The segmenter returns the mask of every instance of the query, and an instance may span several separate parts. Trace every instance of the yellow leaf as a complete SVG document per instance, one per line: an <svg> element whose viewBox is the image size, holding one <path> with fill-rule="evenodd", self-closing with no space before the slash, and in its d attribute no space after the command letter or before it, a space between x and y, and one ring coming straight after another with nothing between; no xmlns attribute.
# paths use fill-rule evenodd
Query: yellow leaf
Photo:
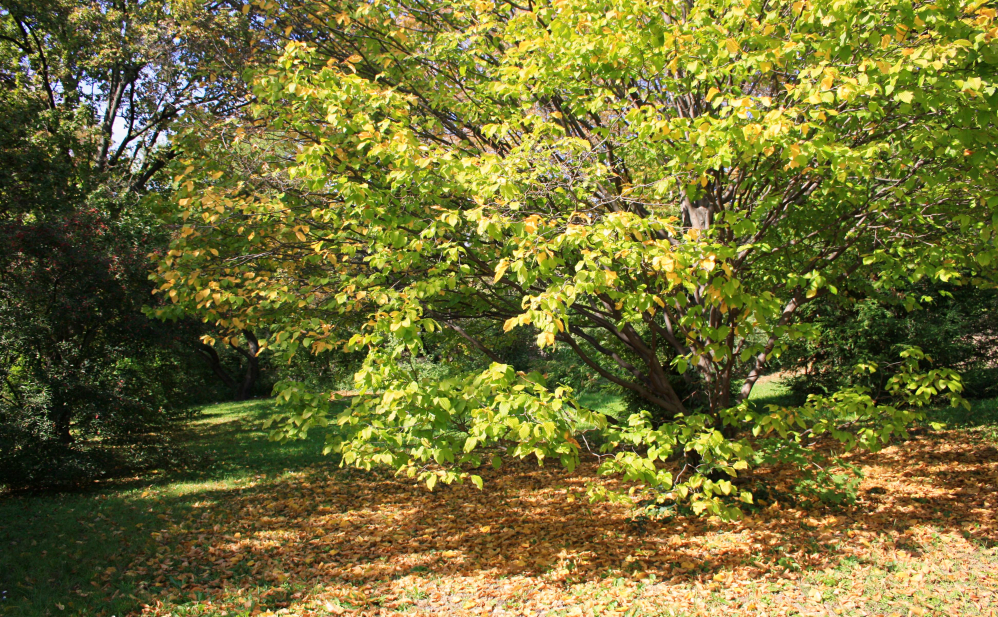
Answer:
<svg viewBox="0 0 998 617"><path fill-rule="evenodd" d="M503 332L508 332L518 325L518 320L515 316L505 321L503 328Z"/></svg>
<svg viewBox="0 0 998 617"><path fill-rule="evenodd" d="M577 449L581 449L581 446L577 440L566 430L563 434L564 439L569 443L576 447Z"/></svg>
<svg viewBox="0 0 998 617"><path fill-rule="evenodd" d="M706 99L709 103L720 91L715 87L711 87L713 88L710 88L706 97Z"/></svg>
<svg viewBox="0 0 998 617"><path fill-rule="evenodd" d="M738 42L731 38L728 38L725 42L725 46L729 53L734 54L738 53L740 49Z"/></svg>
<svg viewBox="0 0 998 617"><path fill-rule="evenodd" d="M502 259L496 268L496 272L494 277L493 284L497 283L503 276L508 269L509 265L508 260Z"/></svg>

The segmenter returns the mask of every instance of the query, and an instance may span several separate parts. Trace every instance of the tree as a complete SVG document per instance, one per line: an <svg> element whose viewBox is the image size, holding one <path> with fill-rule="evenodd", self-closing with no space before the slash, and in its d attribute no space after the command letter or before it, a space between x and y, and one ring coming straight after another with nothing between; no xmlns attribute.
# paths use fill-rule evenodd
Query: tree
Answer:
<svg viewBox="0 0 998 617"><path fill-rule="evenodd" d="M859 295L922 277L982 286L993 279L996 162L994 9L981 2L952 1L924 4L903 0L532 2L394 0L378 3L305 2L261 5L288 40L282 59L255 73L253 117L214 140L191 137L175 177L174 220L183 226L158 270L159 289L181 307L230 327L268 328L272 349L320 353L341 344L368 352L350 410L330 417L329 395L283 383L279 399L291 405L280 434L293 437L317 425L340 424L329 440L347 464L387 464L434 483L463 478L498 446L514 456L558 457L571 468L580 450L574 435L581 426L600 426L608 443L604 469L693 498L696 509L730 515L728 475L763 460L803 458L808 436L830 435L847 446L877 447L906 426L933 394L961 389L955 372L927 367L920 350L905 350L904 368L887 386L905 406L883 405L860 388L811 399L803 408L756 410L746 402L755 382L787 342L813 332L800 308L826 295ZM505 366L480 340L473 344L487 366L443 382L421 379L410 363L426 335L443 329L472 340L468 324L497 329L532 328L539 346L566 345L593 371L644 399L649 412L618 420L578 408L565 389ZM226 151L273 141L296 156L274 156L254 172L228 165ZM685 451L691 464L675 478L661 463ZM341 320L358 316L359 330L347 337Z"/></svg>
<svg viewBox="0 0 998 617"><path fill-rule="evenodd" d="M0 2L0 193L0 450L0 484L40 484L87 479L99 468L69 468L80 462L74 441L100 436L103 446L162 426L174 410L190 404L205 390L198 371L188 365L195 355L174 344L171 328L146 317L141 310L151 297L146 254L164 243L165 235L140 199L158 184L156 175L174 155L168 141L172 123L189 112L224 113L239 103L240 83L232 79L249 56L250 32L240 11L208 11L162 2L48 0L34 1L4 0ZM213 55L216 45L231 53L226 64Z"/></svg>
<svg viewBox="0 0 998 617"><path fill-rule="evenodd" d="M246 330L241 333L246 342L246 349L241 348L235 341L236 337L227 337L229 346L245 360L245 365L242 378L234 377L224 366L221 358L213 344L200 340L196 344L195 349L207 362L213 372L233 394L234 400L239 401L245 400L251 397L260 375L260 366L259 357L260 347L258 339L253 332Z"/></svg>

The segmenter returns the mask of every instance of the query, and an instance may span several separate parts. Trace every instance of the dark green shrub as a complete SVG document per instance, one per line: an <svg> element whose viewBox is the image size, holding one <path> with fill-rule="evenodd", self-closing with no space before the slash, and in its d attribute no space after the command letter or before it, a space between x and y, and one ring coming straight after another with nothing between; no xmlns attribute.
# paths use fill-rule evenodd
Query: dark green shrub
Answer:
<svg viewBox="0 0 998 617"><path fill-rule="evenodd" d="M843 387L858 385L869 387L874 397L883 396L883 388L896 369L899 350L906 346L919 346L930 356L934 367L954 368L963 374L965 396L972 399L998 396L998 370L995 344L998 340L998 314L995 310L998 294L994 290L924 283L889 296L865 298L857 301L831 296L804 308L814 321L817 332L815 339L792 342L780 359L781 367L794 373L785 383L795 394L830 393ZM876 366L876 372L854 370L860 364Z"/></svg>

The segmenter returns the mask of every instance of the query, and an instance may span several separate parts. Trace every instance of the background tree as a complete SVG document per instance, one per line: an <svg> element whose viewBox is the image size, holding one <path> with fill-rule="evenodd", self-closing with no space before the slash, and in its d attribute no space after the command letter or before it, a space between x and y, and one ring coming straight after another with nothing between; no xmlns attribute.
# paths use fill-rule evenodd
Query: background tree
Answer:
<svg viewBox="0 0 998 617"><path fill-rule="evenodd" d="M803 408L754 410L746 399L770 360L787 342L816 332L801 308L830 294L859 296L923 278L985 284L992 279L996 151L994 10L979 3L845 2L568 2L549 3L435 2L261 4L289 40L282 59L255 75L254 122L230 128L222 142L192 139L175 176L175 218L184 225L158 270L159 288L183 310L197 311L227 328L267 328L272 349L321 353L342 344L344 318L363 324L346 348L367 351L351 409L330 419L327 393L283 383L280 399L292 405L281 434L290 437L334 419L342 428L330 442L348 464L385 463L434 483L462 477L497 445L515 456L559 457L569 467L578 459L577 430L595 425L607 439L605 469L694 498L694 507L728 515L731 483L717 478L766 460L806 461L805 441L815 434L876 448L918 415L910 410L941 391L961 389L955 372L926 367L920 350L908 350L888 389L902 407L880 404L861 387L811 399ZM531 328L540 347L565 345L591 370L642 398L650 412L616 420L578 408L564 389L515 371L473 334L485 322L493 329ZM423 353L425 337L443 330L468 341L482 359L482 367L442 381L423 377L411 360ZM271 139L296 152L252 171L230 167L225 150ZM691 462L676 478L661 462L685 452ZM286 191L266 184L287 177Z"/></svg>
<svg viewBox="0 0 998 617"><path fill-rule="evenodd" d="M240 103L240 84L234 79L250 56L252 33L242 12L161 2L47 0L0 2L0 182L0 335L0 485L69 483L109 472L117 464L87 444L72 444L98 437L105 447L117 440L132 442L215 390L193 351L174 340L187 330L148 319L141 310L151 297L146 254L165 243L166 231L157 227L140 197L157 186L156 174L175 155L167 140L172 122L191 112L224 114Z"/></svg>

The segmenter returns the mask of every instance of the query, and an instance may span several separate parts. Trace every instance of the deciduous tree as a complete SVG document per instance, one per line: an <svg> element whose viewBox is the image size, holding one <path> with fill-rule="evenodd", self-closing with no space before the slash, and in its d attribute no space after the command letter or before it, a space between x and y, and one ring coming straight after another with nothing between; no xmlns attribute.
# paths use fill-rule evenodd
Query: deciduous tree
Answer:
<svg viewBox="0 0 998 617"><path fill-rule="evenodd" d="M281 433L289 437L330 421L340 425L329 441L348 464L388 464L433 483L459 478L497 452L576 463L579 428L595 425L607 439L605 469L694 499L695 508L728 515L731 483L717 478L767 460L798 460L813 435L876 448L905 428L932 395L961 388L954 372L928 368L920 350L905 351L905 367L888 386L903 404L884 405L859 388L812 399L802 408L756 410L746 402L752 388L785 341L810 335L800 307L826 294L854 294L924 277L981 285L993 277L996 192L995 10L989 3L958 0L656 1L567 0L528 2L392 0L366 3L310 2L260 4L288 40L281 60L255 73L253 121L220 129L223 140L190 140L187 159L175 167L175 217L184 224L158 271L160 290L180 306L232 327L268 328L272 349L320 353L342 344L368 353L350 410L330 417L329 394L284 383L278 398L290 406ZM530 327L539 346L567 345L592 371L645 399L649 412L618 420L579 408L565 389L505 366L465 325L486 323L504 331ZM422 378L406 359L420 352L424 335L441 330L471 339L484 369L441 382ZM282 143L254 170L232 167L226 151ZM676 477L662 463L685 451L691 463ZM359 315L357 332L337 326Z"/></svg>
<svg viewBox="0 0 998 617"><path fill-rule="evenodd" d="M188 4L151 1L0 0L0 223L0 475L0 484L40 484L85 479L101 469L60 469L59 459L80 460L69 452L74 439L101 436L105 445L115 436L140 434L163 424L164 410L190 404L198 382L178 385L177 373L193 376L172 337L178 331L146 317L141 310L150 297L145 254L163 244L166 235L141 203L141 195L157 185L156 175L174 155L167 139L172 123L189 112L224 113L240 104L240 83L231 78L241 71L253 41L246 16L237 10L208 10Z"/></svg>

